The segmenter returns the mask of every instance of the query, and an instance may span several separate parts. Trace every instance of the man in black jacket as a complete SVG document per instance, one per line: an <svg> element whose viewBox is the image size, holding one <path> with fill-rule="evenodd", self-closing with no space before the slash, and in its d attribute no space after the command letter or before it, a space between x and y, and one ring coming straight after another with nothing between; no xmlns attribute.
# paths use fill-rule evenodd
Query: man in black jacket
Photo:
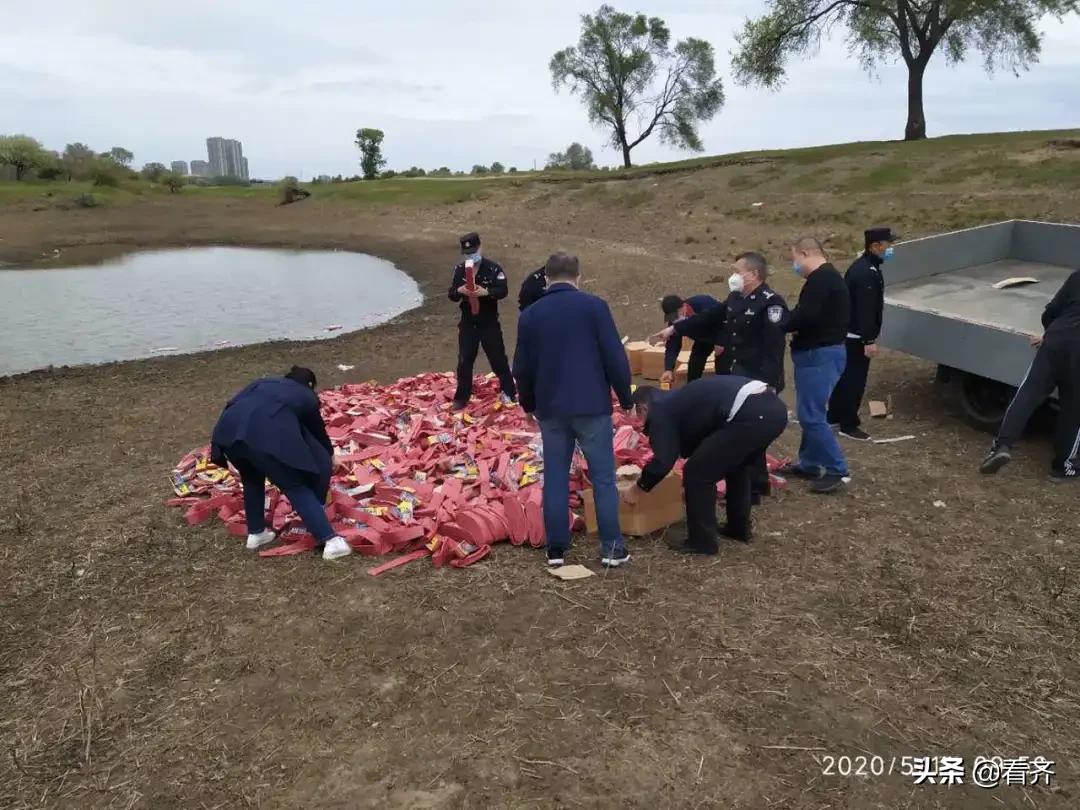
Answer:
<svg viewBox="0 0 1080 810"><path fill-rule="evenodd" d="M794 334L791 345L796 391L797 411L802 433L798 462L785 466L784 474L812 479L811 492L832 493L849 480L846 457L826 419L828 401L844 369L846 358L844 343L848 327L850 310L849 295L843 278L828 260L819 241L806 236L792 246L793 270L805 280L796 306L785 323L785 330Z"/></svg>
<svg viewBox="0 0 1080 810"><path fill-rule="evenodd" d="M461 237L460 246L466 260L456 266L448 293L449 300L460 304L461 318L459 325L459 351L457 367L457 386L453 406L455 410L463 410L471 397L474 364L481 345L493 371L499 378L504 398L509 401L516 398L516 389L506 352L498 316L498 301L506 297L508 293L507 278L501 266L480 255L480 236L474 232ZM475 289L470 290L467 283L467 265L473 268Z"/></svg>
<svg viewBox="0 0 1080 810"><path fill-rule="evenodd" d="M1050 395L1056 386L1059 396L1059 411L1054 456L1051 465L1050 480L1055 483L1080 482L1080 270L1075 270L1046 307L1041 319L1044 330L1043 336L1032 338L1032 345L1038 347L1034 360L1007 410L995 442L979 469L985 474L993 474L1011 460L1011 446L1019 438L1032 414Z"/></svg>
<svg viewBox="0 0 1080 810"><path fill-rule="evenodd" d="M892 254L892 244L897 238L890 228L873 228L865 231L865 251L849 268L845 277L850 299L850 322L846 339L846 367L829 401L828 420L829 424L838 424L840 433L850 439L868 441L871 437L860 428L861 422L858 414L864 394L871 358L877 354L876 341L882 326L884 303L884 284L881 267Z"/></svg>
<svg viewBox="0 0 1080 810"><path fill-rule="evenodd" d="M519 311L523 311L532 304L539 300L545 293L547 286L546 264L528 275L522 284L519 293Z"/></svg>
<svg viewBox="0 0 1080 810"><path fill-rule="evenodd" d="M623 490L623 500L636 504L640 491L648 492L665 478L680 456L688 459L682 471L688 535L681 551L699 554L717 554L716 489L718 481L725 480L727 524L721 530L727 536L748 543L751 538L751 473L758 459L787 426L787 408L780 399L764 382L735 375L720 375L700 379L670 393L650 387L637 388L633 397L638 416L642 419L653 453L636 486Z"/></svg>

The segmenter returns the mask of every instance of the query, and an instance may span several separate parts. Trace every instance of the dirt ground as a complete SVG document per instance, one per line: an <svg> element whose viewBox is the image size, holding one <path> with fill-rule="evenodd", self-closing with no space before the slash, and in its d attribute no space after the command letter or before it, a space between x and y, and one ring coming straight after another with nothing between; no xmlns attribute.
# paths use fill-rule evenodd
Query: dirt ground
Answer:
<svg viewBox="0 0 1080 810"><path fill-rule="evenodd" d="M844 495L817 499L795 483L756 512L758 542L707 560L677 559L659 538L632 541L633 564L579 584L560 585L545 574L539 552L502 545L482 564L459 572L417 563L374 580L363 557L328 565L316 558L258 559L215 524L189 529L178 511L164 508L168 472L183 453L204 441L225 398L252 378L302 361L328 385L453 367L455 311L444 296L459 231L477 228L515 286L554 248L578 252L591 290L607 298L624 333L640 338L658 326L661 294L722 290L709 284L738 250L762 248L777 265L780 291L797 291L781 245L804 229L828 237L843 268L865 224L890 223L913 235L937 231L959 203L947 194L759 195L730 189L719 171L604 187L515 189L482 200L432 208L365 208L310 200L282 209L265 200L166 199L84 212L0 208L0 261L27 261L60 247L64 260L147 245L226 243L354 249L389 257L418 279L426 304L380 328L313 344L262 345L192 356L29 374L0 384L0 808L477 808L481 807L1066 808L1080 805L1080 664L1076 639L1080 608L1077 491L1045 485L1050 451L1046 437L1030 437L1011 467L989 480L974 470L988 442L941 403L929 364L887 352L872 366L870 396L894 399L895 419L871 425L879 435L915 434L914 442L848 446L855 479ZM1057 764L1052 786L975 788L969 770L977 755L1045 757ZM989 194L985 207L1009 215L1080 220L1076 194ZM899 773L905 756L965 756L969 769L963 786L919 785ZM881 757L882 776L823 776L824 756ZM577 540L574 553L591 564L595 541ZM781 453L797 447L796 426L778 442ZM512 344L516 314L504 305L504 328Z"/></svg>

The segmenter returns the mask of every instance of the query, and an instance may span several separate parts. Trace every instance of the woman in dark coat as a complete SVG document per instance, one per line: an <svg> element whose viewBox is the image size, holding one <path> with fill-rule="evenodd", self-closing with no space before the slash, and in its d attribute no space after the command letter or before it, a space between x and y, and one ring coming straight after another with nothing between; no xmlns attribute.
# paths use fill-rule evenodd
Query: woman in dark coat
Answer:
<svg viewBox="0 0 1080 810"><path fill-rule="evenodd" d="M272 542L276 535L265 526L265 483L267 478L283 492L323 551L323 558L330 560L346 556L352 552L348 543L333 532L324 508L331 477L333 449L320 413L314 372L295 366L283 377L259 379L249 385L229 401L215 426L211 442L211 460L220 467L230 462L241 475L248 532L247 547L251 551Z"/></svg>

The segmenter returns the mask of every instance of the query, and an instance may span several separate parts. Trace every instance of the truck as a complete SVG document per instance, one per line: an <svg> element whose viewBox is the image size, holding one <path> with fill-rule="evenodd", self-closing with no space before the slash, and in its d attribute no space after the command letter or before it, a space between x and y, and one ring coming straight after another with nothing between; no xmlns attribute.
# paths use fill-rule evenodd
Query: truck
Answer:
<svg viewBox="0 0 1080 810"><path fill-rule="evenodd" d="M892 260L884 267L885 292L884 321L878 344L937 363L937 380L946 390L949 399L956 402L972 425L988 431L996 430L1018 386L1022 383L1036 351L1030 340L1043 334L1040 315L1075 267L1080 267L1080 225L1013 220L897 243Z"/></svg>

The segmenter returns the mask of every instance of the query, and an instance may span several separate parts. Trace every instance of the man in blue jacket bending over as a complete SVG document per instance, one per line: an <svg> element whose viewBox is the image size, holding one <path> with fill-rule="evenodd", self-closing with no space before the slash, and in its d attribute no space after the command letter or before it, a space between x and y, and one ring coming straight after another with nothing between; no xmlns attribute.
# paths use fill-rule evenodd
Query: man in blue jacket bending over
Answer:
<svg viewBox="0 0 1080 810"><path fill-rule="evenodd" d="M593 490L601 543L601 564L614 568L630 560L619 526L619 504L613 447L612 390L625 411L632 407L630 368L610 310L601 298L579 291L579 258L556 252L546 263L547 292L520 315L513 368L521 407L538 421L543 439L544 467L543 506L549 566L562 566L570 544L569 515L569 472L576 441L585 456Z"/></svg>

